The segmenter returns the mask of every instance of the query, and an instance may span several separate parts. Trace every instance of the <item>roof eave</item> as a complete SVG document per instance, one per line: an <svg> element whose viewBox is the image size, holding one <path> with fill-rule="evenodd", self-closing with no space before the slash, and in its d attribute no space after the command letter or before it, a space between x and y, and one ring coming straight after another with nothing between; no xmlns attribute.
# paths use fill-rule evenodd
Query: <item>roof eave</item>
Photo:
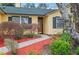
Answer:
<svg viewBox="0 0 79 59"><path fill-rule="evenodd" d="M22 15L27 15L38 16L44 16L46 15L38 14L27 14L15 13L8 13L6 14L11 14Z"/></svg>

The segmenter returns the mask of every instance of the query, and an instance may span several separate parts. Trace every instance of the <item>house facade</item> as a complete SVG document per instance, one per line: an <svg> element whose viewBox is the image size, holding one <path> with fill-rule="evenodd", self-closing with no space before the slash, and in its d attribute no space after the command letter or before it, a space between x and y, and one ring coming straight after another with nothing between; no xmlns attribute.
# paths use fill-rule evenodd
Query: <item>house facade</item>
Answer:
<svg viewBox="0 0 79 59"><path fill-rule="evenodd" d="M23 23L32 24L37 24L41 27L38 29L38 33L47 34L53 34L62 33L63 29L63 20L61 19L61 15L58 9L52 9L54 10L50 9L45 9L31 8L26 8L20 7L20 4L16 4L16 7L0 7L0 23L3 22L14 21L21 24Z"/></svg>

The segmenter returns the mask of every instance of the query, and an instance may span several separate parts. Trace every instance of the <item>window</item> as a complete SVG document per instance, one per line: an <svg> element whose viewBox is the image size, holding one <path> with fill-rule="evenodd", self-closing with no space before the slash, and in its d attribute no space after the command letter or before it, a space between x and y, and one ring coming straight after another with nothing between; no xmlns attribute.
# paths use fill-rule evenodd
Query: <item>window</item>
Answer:
<svg viewBox="0 0 79 59"><path fill-rule="evenodd" d="M12 16L12 21L19 23L20 23L20 17L18 16Z"/></svg>
<svg viewBox="0 0 79 59"><path fill-rule="evenodd" d="M63 19L62 21L61 17L57 16L55 17L53 17L53 28L63 28L64 24Z"/></svg>
<svg viewBox="0 0 79 59"><path fill-rule="evenodd" d="M24 23L31 24L32 23L32 19L28 17L24 16L11 16L13 17L8 17L8 21L13 21L21 24Z"/></svg>
<svg viewBox="0 0 79 59"><path fill-rule="evenodd" d="M21 19L21 23L27 23L28 25L28 17L26 17L22 16Z"/></svg>
<svg viewBox="0 0 79 59"><path fill-rule="evenodd" d="M21 23L25 23L30 24L32 23L32 19L29 17L22 16L21 19Z"/></svg>
<svg viewBox="0 0 79 59"><path fill-rule="evenodd" d="M32 22L32 18L29 18L28 23L31 24Z"/></svg>

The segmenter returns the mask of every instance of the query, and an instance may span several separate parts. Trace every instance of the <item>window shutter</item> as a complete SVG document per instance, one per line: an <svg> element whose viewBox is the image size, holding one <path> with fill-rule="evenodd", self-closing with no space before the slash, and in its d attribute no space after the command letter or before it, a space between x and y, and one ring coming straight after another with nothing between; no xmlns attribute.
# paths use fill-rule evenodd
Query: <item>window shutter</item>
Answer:
<svg viewBox="0 0 79 59"><path fill-rule="evenodd" d="M28 20L28 24L31 24L32 22L32 18L29 18Z"/></svg>
<svg viewBox="0 0 79 59"><path fill-rule="evenodd" d="M12 21L12 17L8 17L8 21Z"/></svg>
<svg viewBox="0 0 79 59"><path fill-rule="evenodd" d="M56 28L56 17L53 17L53 28Z"/></svg>

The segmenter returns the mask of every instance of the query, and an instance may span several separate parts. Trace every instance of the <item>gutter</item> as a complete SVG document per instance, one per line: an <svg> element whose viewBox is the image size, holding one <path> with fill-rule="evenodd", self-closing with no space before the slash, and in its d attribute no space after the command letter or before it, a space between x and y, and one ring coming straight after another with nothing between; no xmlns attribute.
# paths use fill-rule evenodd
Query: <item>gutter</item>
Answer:
<svg viewBox="0 0 79 59"><path fill-rule="evenodd" d="M46 13L45 16L52 12L54 12L60 9L54 9L56 10L52 10Z"/></svg>

